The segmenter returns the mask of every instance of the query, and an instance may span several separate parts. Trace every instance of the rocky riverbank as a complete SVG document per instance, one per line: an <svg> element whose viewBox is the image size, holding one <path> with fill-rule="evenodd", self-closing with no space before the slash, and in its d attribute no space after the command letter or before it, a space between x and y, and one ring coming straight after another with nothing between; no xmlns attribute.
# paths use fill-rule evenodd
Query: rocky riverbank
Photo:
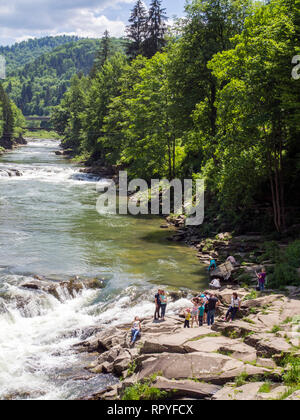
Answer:
<svg viewBox="0 0 300 420"><path fill-rule="evenodd" d="M27 140L20 136L20 137L13 139L6 139L4 138L0 139L0 155L4 153L5 151L14 149L14 148L25 145L27 144Z"/></svg>
<svg viewBox="0 0 300 420"><path fill-rule="evenodd" d="M213 327L199 327L191 329L183 329L183 318L182 311L188 303L182 299L182 305L177 314L167 317L165 322L156 322L149 318L142 319L142 336L134 348L130 348L130 325L128 324L96 331L86 340L76 346L76 351L94 355L95 361L86 368L90 375L113 374L120 378L120 383L85 398L89 400L104 400L162 398L178 399L183 398L220 400L229 399L246 399L255 400L278 399L299 399L299 372L300 344L299 340L300 288L294 288L291 295L273 294L258 296L254 299L249 289L222 288L217 294L221 304L218 311L218 319ZM243 298L241 312L238 320L232 323L226 323L222 320L228 308L233 289ZM297 369L298 378L291 380L290 369ZM298 361L297 367L290 367L290 360Z"/></svg>

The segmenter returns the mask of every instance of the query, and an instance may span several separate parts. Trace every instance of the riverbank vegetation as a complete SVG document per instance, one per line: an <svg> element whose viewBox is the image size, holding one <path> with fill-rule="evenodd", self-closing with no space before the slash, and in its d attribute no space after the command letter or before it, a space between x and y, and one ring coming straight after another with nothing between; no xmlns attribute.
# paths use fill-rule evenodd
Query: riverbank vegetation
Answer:
<svg viewBox="0 0 300 420"><path fill-rule="evenodd" d="M299 53L299 19L295 0L273 0L266 4L254 4L247 0L222 0L218 2L211 0L190 0L186 6L186 16L176 22L166 36L165 12L160 1L152 1L152 14L148 18L138 2L132 13L128 33L132 42L129 57L119 52L102 61L92 76L84 77L81 73L74 77L62 101L52 114L52 119L59 134L63 136L63 147L73 149L74 155L90 163L94 162L126 169L131 177L152 178L204 178L206 182L206 221L213 224L213 230L284 231L286 227L299 222L299 130L299 82L291 77L292 57ZM151 40L151 53L145 47Z"/></svg>
<svg viewBox="0 0 300 420"><path fill-rule="evenodd" d="M23 133L23 128L21 128L25 126L25 119L21 111L17 107L10 99L4 89L0 82L0 154L6 149L11 149L15 142L23 143L22 135Z"/></svg>

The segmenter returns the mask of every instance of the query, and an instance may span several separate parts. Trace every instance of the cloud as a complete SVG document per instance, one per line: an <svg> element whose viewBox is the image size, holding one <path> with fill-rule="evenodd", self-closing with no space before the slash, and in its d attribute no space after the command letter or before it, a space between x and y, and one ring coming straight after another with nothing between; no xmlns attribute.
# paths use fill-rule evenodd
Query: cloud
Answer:
<svg viewBox="0 0 300 420"><path fill-rule="evenodd" d="M39 37L48 35L69 34L75 34L84 37L101 37L104 31L108 29L112 36L123 36L130 9L135 0L10 0L9 3L5 0L0 0L0 44L5 45L35 37Z"/></svg>

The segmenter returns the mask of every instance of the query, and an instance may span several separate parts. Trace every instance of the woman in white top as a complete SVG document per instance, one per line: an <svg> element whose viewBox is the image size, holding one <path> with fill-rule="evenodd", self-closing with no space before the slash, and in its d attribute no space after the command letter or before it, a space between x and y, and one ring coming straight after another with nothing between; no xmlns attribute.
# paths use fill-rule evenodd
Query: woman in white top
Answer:
<svg viewBox="0 0 300 420"><path fill-rule="evenodd" d="M240 312L241 303L241 299L239 298L237 293L233 293L231 300L231 305L226 315L225 320L226 321L230 321L230 322L234 321L235 318L238 312L239 310Z"/></svg>
<svg viewBox="0 0 300 420"><path fill-rule="evenodd" d="M131 346L134 345L134 344L139 336L140 336L141 328L141 323L139 317L135 317L132 327L131 336L131 342L130 344Z"/></svg>

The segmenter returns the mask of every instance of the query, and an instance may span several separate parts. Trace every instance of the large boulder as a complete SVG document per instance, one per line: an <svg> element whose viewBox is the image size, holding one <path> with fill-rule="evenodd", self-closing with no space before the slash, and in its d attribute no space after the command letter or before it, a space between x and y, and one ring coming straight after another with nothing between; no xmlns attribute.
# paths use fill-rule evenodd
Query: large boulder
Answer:
<svg viewBox="0 0 300 420"><path fill-rule="evenodd" d="M227 262L218 266L217 269L214 270L210 272L211 279L212 278L217 278L226 281L230 279L233 271L234 271L235 267L233 265L230 261Z"/></svg>
<svg viewBox="0 0 300 420"><path fill-rule="evenodd" d="M199 353L181 354L162 353L158 359L156 355L149 355L149 357L143 360L137 358L138 372L138 380L141 380L159 372L166 378L179 380L192 378L200 381L209 382L218 385L222 385L233 380L238 376L245 373L248 377L259 376L263 377L266 373L270 374L270 370L263 368L250 365L223 355L214 353L213 354L197 352Z"/></svg>
<svg viewBox="0 0 300 420"><path fill-rule="evenodd" d="M79 352L85 352L92 353L97 352L101 354L106 352L111 349L112 349L116 346L120 346L125 347L127 343L127 339L128 333L114 327L114 328L107 329L99 333L85 341L78 343L73 347Z"/></svg>

